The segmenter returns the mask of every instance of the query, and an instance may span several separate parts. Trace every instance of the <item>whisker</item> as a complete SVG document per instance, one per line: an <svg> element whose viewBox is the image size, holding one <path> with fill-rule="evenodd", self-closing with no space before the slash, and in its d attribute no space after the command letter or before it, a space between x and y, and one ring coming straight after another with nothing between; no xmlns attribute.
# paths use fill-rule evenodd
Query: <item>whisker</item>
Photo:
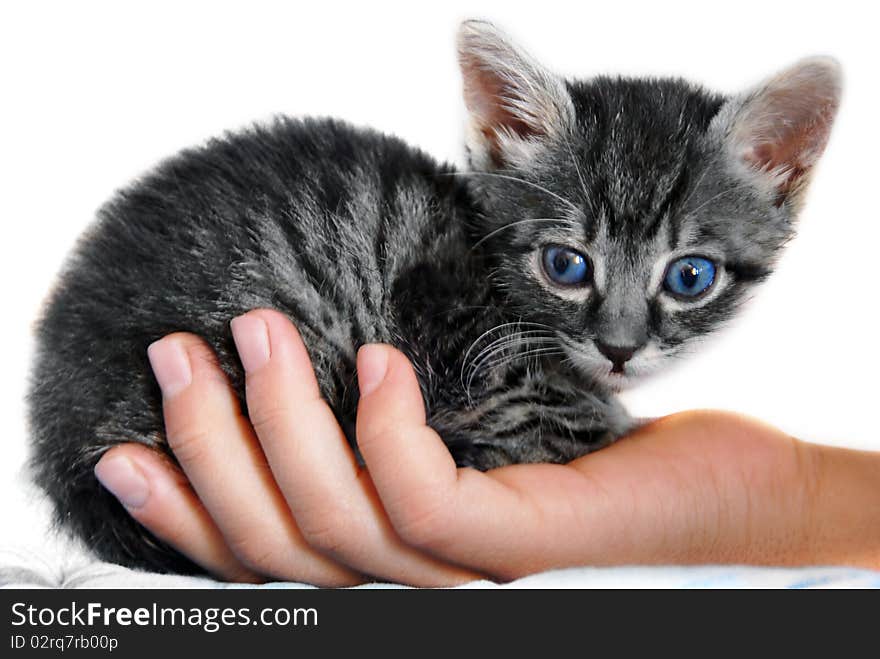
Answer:
<svg viewBox="0 0 880 659"><path fill-rule="evenodd" d="M519 321L504 323L497 325L484 332L474 340L465 353L462 364L466 364L469 356L475 347L487 336L493 333L509 327L523 327L523 326L543 328L555 332L555 328L545 324L519 320Z"/></svg>
<svg viewBox="0 0 880 659"><path fill-rule="evenodd" d="M545 351L562 353L563 351L555 341L534 341L524 345L528 346L528 349L521 352L516 352L510 355L500 355L500 359L491 359L503 351L495 351L490 357L491 358L480 364L480 368L489 369L504 363L510 360L517 359L528 356L532 354L545 352Z"/></svg>
<svg viewBox="0 0 880 659"><path fill-rule="evenodd" d="M543 356L564 355L565 353L561 348L555 347L541 347L532 349L522 353L518 353L508 357L504 357L499 360L487 364L485 368L496 368L522 359L526 359L539 356Z"/></svg>
<svg viewBox="0 0 880 659"><path fill-rule="evenodd" d="M462 385L466 390L470 390L470 384L473 380L476 374L487 361L504 352L527 344L533 342L529 337L523 337L516 335L506 337L483 350L466 364L463 364L461 377ZM536 340L549 341L547 337L531 337ZM465 381L465 375L467 375L467 384Z"/></svg>
<svg viewBox="0 0 880 659"><path fill-rule="evenodd" d="M531 218L508 223L499 228L492 231L484 236L479 240L470 248L469 252L472 252L485 242L504 230L526 223L539 222L548 222L565 223L576 227L575 223L563 218Z"/></svg>
<svg viewBox="0 0 880 659"><path fill-rule="evenodd" d="M693 187L691 191L685 199L679 206L679 208L684 209L688 203L697 191L709 172L710 170L707 166L704 170L702 174Z"/></svg>
<svg viewBox="0 0 880 659"><path fill-rule="evenodd" d="M566 205L582 216L583 212L574 203L567 199L539 184L514 176L492 172L442 172L437 174L439 176L486 176L519 182L537 189L553 197Z"/></svg>
<svg viewBox="0 0 880 659"><path fill-rule="evenodd" d="M545 348L536 348L546 350L559 349L558 342L556 337L525 337L511 336L507 342L496 347L487 353L480 359L474 359L470 366L466 384L462 383L465 389L466 394L469 400L471 400L471 389L473 382L480 371L486 367L504 363L504 359L494 362L491 361L495 356L504 353L508 348L521 346L525 347L539 345L543 345Z"/></svg>
<svg viewBox="0 0 880 659"><path fill-rule="evenodd" d="M485 305L463 305L443 310L430 315L431 318L442 315L454 313L458 311L482 309L494 309L496 308L491 306Z"/></svg>
<svg viewBox="0 0 880 659"><path fill-rule="evenodd" d="M541 341L553 342L557 341L556 336L542 330L534 330L530 332L520 332L497 339L484 348L472 359L467 367L468 370L476 368L485 356L490 356L515 345Z"/></svg>
<svg viewBox="0 0 880 659"><path fill-rule="evenodd" d="M581 185L585 200L590 198L589 197L586 184L576 158L575 158L569 137L566 134L565 141L567 149Z"/></svg>
<svg viewBox="0 0 880 659"><path fill-rule="evenodd" d="M509 335L505 335L492 341L479 352L474 358L474 360L479 359L479 357L489 349L503 342L513 340L517 340L520 338L551 338L556 339L555 335L547 330L538 329L536 330L521 330Z"/></svg>
<svg viewBox="0 0 880 659"><path fill-rule="evenodd" d="M472 342L466 351L462 360L462 365L460 375L461 384L464 387L465 372L469 357L474 348L486 337L497 331L499 331L507 327L519 326L520 322L510 322L497 325L484 332Z"/></svg>
<svg viewBox="0 0 880 659"><path fill-rule="evenodd" d="M695 214L700 210L712 202L727 194L753 186L749 182L744 184L736 185L721 192L711 197L702 203L695 209L687 213L687 216L691 216Z"/></svg>

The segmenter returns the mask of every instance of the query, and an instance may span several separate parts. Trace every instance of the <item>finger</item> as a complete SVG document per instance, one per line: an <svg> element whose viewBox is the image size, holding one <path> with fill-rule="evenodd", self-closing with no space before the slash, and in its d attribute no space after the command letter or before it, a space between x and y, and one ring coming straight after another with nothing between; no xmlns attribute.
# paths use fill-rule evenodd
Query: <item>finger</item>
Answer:
<svg viewBox="0 0 880 659"><path fill-rule="evenodd" d="M334 414L322 397L305 347L297 331L286 317L275 311L257 310L235 319L232 324L236 345L246 370L246 388L249 414L274 476L284 495L302 533L312 546L354 568L382 579L419 585L447 585L475 579L478 575L441 562L403 543L393 530L368 475L360 467Z"/></svg>
<svg viewBox="0 0 880 659"><path fill-rule="evenodd" d="M193 335L174 334L151 345L148 354L162 391L167 440L199 497L222 533L232 551L249 569L278 578L324 585L346 585L361 582L360 576L309 547L299 531L274 480L248 420L242 415L235 396L209 347Z"/></svg>
<svg viewBox="0 0 880 659"><path fill-rule="evenodd" d="M375 483L380 491L390 491L393 485L401 491L427 490L437 495L450 496L454 494L458 476L453 458L439 436L427 426L424 405L416 377L408 361L402 353L386 345L364 345L358 352L358 376L360 396L357 430L358 445L370 469ZM416 467L415 471L403 470L402 465ZM398 502L385 500L385 504L395 506Z"/></svg>
<svg viewBox="0 0 880 659"><path fill-rule="evenodd" d="M537 528L535 510L523 504L518 492L500 481L472 469L457 469L451 455L439 436L425 424L425 412L416 376L404 355L389 346L370 345L362 347L357 361L361 393L357 429L358 444L377 490L395 529L407 543L430 551L441 558L495 574L508 556L522 548L529 548L533 540L529 533Z"/></svg>
<svg viewBox="0 0 880 659"><path fill-rule="evenodd" d="M260 583L264 579L244 566L229 549L220 531L196 496L185 477L176 467L155 451L138 444L124 444L111 449L104 454L95 467L95 473L100 482L119 500L132 517L158 538L176 549L209 572L227 581Z"/></svg>

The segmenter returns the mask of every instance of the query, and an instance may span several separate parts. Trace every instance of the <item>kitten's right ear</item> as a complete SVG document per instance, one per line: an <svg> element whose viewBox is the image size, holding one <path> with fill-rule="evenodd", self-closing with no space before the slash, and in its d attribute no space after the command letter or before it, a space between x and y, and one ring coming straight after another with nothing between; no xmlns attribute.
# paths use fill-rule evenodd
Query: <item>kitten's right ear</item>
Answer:
<svg viewBox="0 0 880 659"><path fill-rule="evenodd" d="M797 206L813 168L827 145L833 121L840 104L842 81L840 65L831 57L814 57L801 60L744 95L729 102L727 109L722 111L716 121L720 122L725 134L724 139L733 164L773 197L777 205L784 203Z"/></svg>
<svg viewBox="0 0 880 659"><path fill-rule="evenodd" d="M549 72L529 55L513 44L505 34L488 22L472 20L462 23L458 33L458 51L464 86L464 99L470 115L467 138L471 166L481 169L526 165L542 141L568 129L574 118L574 110L570 96L562 79Z"/></svg>

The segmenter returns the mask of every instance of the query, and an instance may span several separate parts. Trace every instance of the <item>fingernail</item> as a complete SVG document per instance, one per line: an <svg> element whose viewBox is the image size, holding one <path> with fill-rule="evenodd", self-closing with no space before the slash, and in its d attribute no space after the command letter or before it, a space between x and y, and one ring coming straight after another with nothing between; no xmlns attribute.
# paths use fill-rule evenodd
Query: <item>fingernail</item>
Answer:
<svg viewBox="0 0 880 659"><path fill-rule="evenodd" d="M95 475L101 484L109 491L125 506L129 508L140 508L145 504L150 494L149 485L146 479L132 461L124 456L103 456L94 469Z"/></svg>
<svg viewBox="0 0 880 659"><path fill-rule="evenodd" d="M234 318L231 322L232 333L239 356L245 371L250 372L258 369L268 362L270 355L270 348L268 332L268 328L264 320L258 316L247 314Z"/></svg>
<svg viewBox="0 0 880 659"><path fill-rule="evenodd" d="M169 398L175 395L190 385L192 380L192 375L189 358L182 344L178 340L161 339L148 346L148 356L153 372L165 398Z"/></svg>
<svg viewBox="0 0 880 659"><path fill-rule="evenodd" d="M387 372L388 358L386 349L380 345L367 345L361 347L358 352L357 359L357 371L360 395L367 396L377 388L383 381Z"/></svg>

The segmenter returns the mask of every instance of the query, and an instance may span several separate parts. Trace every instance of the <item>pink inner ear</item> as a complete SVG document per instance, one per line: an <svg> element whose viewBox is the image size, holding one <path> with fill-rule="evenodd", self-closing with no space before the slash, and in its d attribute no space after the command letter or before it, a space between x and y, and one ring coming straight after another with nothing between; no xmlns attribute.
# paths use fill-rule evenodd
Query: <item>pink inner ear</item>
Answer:
<svg viewBox="0 0 880 659"><path fill-rule="evenodd" d="M789 119L780 119L779 125L775 126L774 135L755 136L756 139L743 155L748 164L758 170L776 174L780 176L779 190L782 195L787 194L791 189L816 162L824 149L827 142L834 113L832 108L826 107L812 116L793 122Z"/></svg>
<svg viewBox="0 0 880 659"><path fill-rule="evenodd" d="M476 62L464 61L463 66L465 70L465 99L470 111L478 118L484 135L489 139L494 139L496 130L502 128L518 136L526 137L537 132L520 117L515 114L508 105L508 99L515 98L514 88L495 72L482 67Z"/></svg>
<svg viewBox="0 0 880 659"><path fill-rule="evenodd" d="M736 133L743 147L742 156L746 163L756 170L772 174L782 202L786 195L793 191L819 159L827 143L839 100L839 82L830 68L810 63L776 78L746 104L744 115L739 118Z"/></svg>

